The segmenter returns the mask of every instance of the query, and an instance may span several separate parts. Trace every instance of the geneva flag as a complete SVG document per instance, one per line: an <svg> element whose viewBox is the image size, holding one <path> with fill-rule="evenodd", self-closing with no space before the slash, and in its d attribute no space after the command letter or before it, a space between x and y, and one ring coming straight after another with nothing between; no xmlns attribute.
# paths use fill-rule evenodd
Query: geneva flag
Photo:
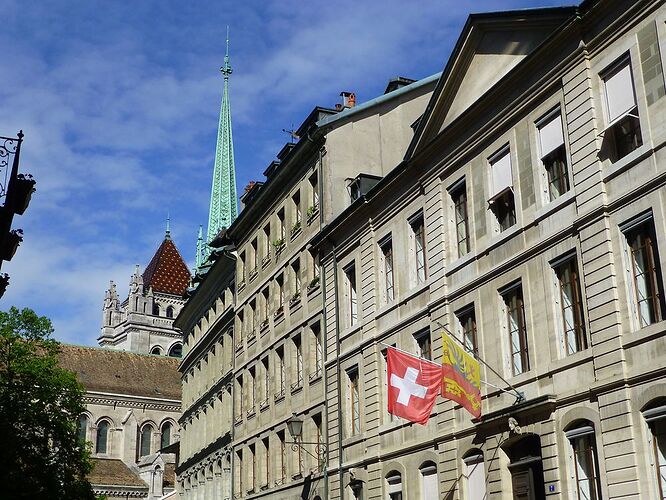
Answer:
<svg viewBox="0 0 666 500"><path fill-rule="evenodd" d="M442 368L436 364L420 358L406 354L392 348L387 348L388 380L388 412L394 415L425 426L429 418L436 398L440 391L442 376Z"/></svg>
<svg viewBox="0 0 666 500"><path fill-rule="evenodd" d="M443 333L443 350L442 361L443 375L441 389L442 396L460 404L471 413L474 417L479 418L481 413L480 375L479 364L477 360L467 352L445 333Z"/></svg>

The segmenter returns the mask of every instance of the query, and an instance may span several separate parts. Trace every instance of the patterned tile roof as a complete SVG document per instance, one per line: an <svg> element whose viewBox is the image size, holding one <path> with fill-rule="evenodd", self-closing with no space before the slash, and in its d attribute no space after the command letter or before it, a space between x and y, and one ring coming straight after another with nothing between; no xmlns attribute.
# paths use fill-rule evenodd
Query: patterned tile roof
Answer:
<svg viewBox="0 0 666 500"><path fill-rule="evenodd" d="M120 459L111 459L91 458L94 467L92 471L88 476L89 482L94 486L98 485L143 487L148 489L148 485Z"/></svg>
<svg viewBox="0 0 666 500"><path fill-rule="evenodd" d="M144 288L152 287L153 291L177 295L182 297L188 286L190 278L190 272L182 257L171 239L167 237L163 241L143 273Z"/></svg>
<svg viewBox="0 0 666 500"><path fill-rule="evenodd" d="M180 376L177 370L180 359L170 357L138 354L129 352L109 349L70 345L61 345L61 351L59 357L61 366L76 373L77 378L87 391L104 392L142 397L143 396L176 400L181 400L181 391Z"/></svg>

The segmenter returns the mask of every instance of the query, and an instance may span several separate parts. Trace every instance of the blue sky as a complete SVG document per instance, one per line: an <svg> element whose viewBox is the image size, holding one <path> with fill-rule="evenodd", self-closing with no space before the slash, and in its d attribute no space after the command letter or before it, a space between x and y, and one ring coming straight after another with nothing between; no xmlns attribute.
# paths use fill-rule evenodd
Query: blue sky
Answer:
<svg viewBox="0 0 666 500"><path fill-rule="evenodd" d="M3 23L0 40L4 53L0 61L0 135L14 135L21 128L25 134L21 168L37 178L37 191L25 216L15 218L14 227L24 228L25 239L13 260L2 267L12 278L0 307L28 306L53 319L58 340L95 346L100 327L103 296L111 278L125 295L134 264L146 265L163 238L166 215L170 211L172 235L187 262L192 262L198 225L206 222L222 82L219 72L224 53L225 25L231 25L231 91L238 192L251 180L261 180L262 172L288 138L281 130L299 124L315 105L333 106L342 90L356 91L358 103L381 95L389 78L398 75L419 79L441 71L469 12L570 4L557 0L422 1L411 3L394 0L358 2L271 0L181 2L172 0L114 1L0 1Z"/></svg>

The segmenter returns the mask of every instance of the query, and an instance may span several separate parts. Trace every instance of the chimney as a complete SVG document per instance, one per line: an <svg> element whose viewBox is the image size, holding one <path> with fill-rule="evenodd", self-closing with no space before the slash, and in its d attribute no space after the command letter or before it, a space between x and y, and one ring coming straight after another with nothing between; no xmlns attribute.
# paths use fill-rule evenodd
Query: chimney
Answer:
<svg viewBox="0 0 666 500"><path fill-rule="evenodd" d="M342 107L345 108L351 108L355 106L356 102L356 97L355 93L346 91L344 91L340 93L340 95L343 99Z"/></svg>

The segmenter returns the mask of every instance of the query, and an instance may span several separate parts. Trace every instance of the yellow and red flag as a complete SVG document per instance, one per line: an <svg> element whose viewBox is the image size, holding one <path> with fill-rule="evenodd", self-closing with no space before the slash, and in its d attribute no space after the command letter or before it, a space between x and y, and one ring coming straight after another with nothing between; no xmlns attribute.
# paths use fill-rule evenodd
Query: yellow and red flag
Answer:
<svg viewBox="0 0 666 500"><path fill-rule="evenodd" d="M481 403L479 362L446 333L442 333L443 343L443 353L442 357L443 375L441 390L442 396L460 404L471 413L474 417L479 418L481 414Z"/></svg>

